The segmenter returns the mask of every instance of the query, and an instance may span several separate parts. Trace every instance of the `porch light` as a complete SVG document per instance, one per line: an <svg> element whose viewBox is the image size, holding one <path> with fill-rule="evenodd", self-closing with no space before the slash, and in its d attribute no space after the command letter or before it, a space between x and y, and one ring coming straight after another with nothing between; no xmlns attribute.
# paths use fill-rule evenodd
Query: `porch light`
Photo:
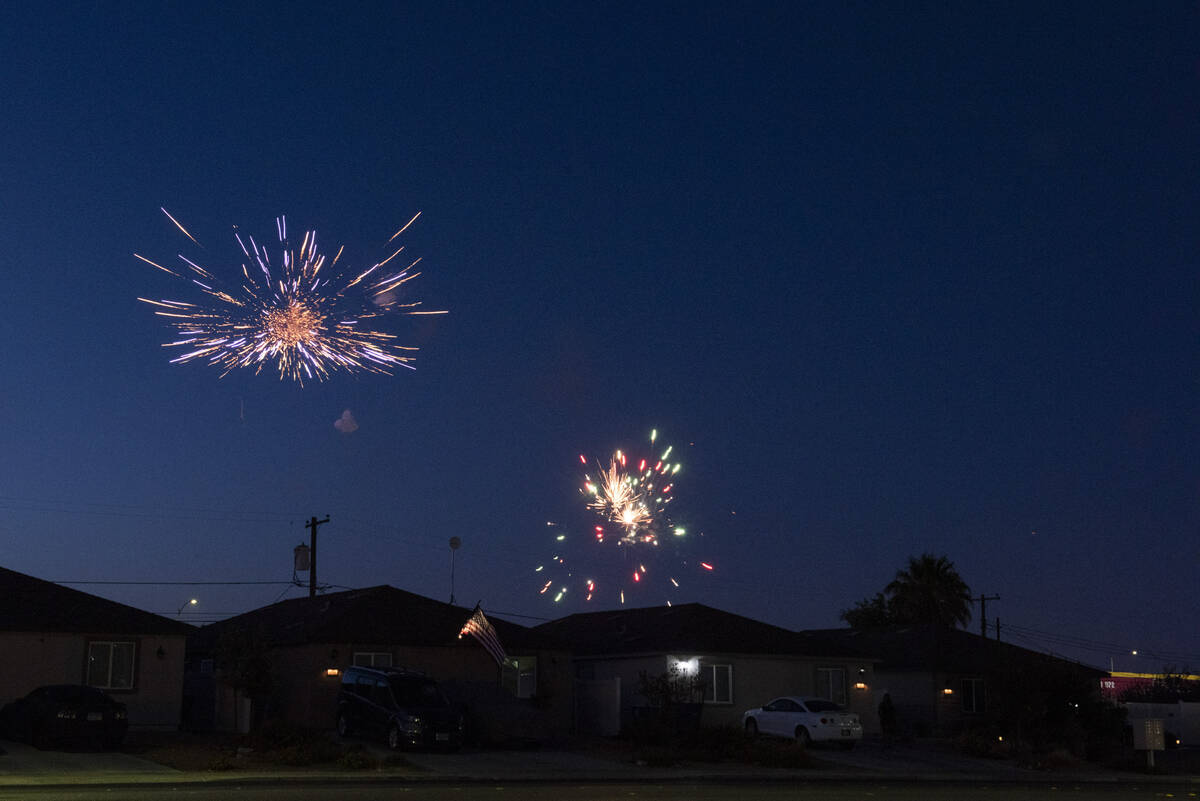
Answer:
<svg viewBox="0 0 1200 801"><path fill-rule="evenodd" d="M858 690L867 690L867 683L860 681L855 683L854 688Z"/></svg>
<svg viewBox="0 0 1200 801"><path fill-rule="evenodd" d="M942 691L944 695L951 695L955 692L954 691L952 687L945 687Z"/></svg>
<svg viewBox="0 0 1200 801"><path fill-rule="evenodd" d="M690 659L673 659L671 663L671 669L685 676L691 676L699 674L699 662L698 658L692 658Z"/></svg>
<svg viewBox="0 0 1200 801"><path fill-rule="evenodd" d="M325 675L330 677L334 677L339 676L341 672L340 669L331 667L325 670Z"/></svg>

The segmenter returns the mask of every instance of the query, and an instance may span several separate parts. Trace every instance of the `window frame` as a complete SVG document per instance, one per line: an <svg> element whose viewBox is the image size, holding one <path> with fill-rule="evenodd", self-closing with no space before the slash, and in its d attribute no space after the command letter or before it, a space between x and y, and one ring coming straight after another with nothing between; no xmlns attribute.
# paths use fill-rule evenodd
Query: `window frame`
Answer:
<svg viewBox="0 0 1200 801"><path fill-rule="evenodd" d="M508 657L502 668L501 685L509 694L516 698L528 699L538 697L538 659L536 655L517 655ZM527 682L531 682L531 686L522 686Z"/></svg>
<svg viewBox="0 0 1200 801"><path fill-rule="evenodd" d="M388 668L393 667L393 656L391 652L383 651L353 651L351 665L357 667L382 668ZM376 659L386 656L386 664L380 664ZM360 657L369 657L370 661L364 662L360 661Z"/></svg>
<svg viewBox="0 0 1200 801"><path fill-rule="evenodd" d="M962 676L960 680L960 708L963 714L971 715L984 714L986 710L986 686L983 678L978 676Z"/></svg>
<svg viewBox="0 0 1200 801"><path fill-rule="evenodd" d="M848 672L845 666L833 665L817 665L814 672L814 695L844 707L848 702L848 689L847 678ZM832 679L835 675L840 676L840 697L835 694Z"/></svg>
<svg viewBox="0 0 1200 801"><path fill-rule="evenodd" d="M85 685L91 687L111 693L132 692L137 690L138 670L138 640L134 639L124 640L106 640L96 639L87 641L85 657ZM117 651L117 646L128 646L128 684L114 685L113 680L114 655ZM107 674L103 684L93 682L93 650L99 646L108 647L108 659Z"/></svg>
<svg viewBox="0 0 1200 801"><path fill-rule="evenodd" d="M699 676L702 680L704 688L702 697L703 703L715 705L730 705L734 704L733 679L733 665L728 663L711 663L701 662L699 666ZM727 675L727 697L723 699L716 699L716 678L718 669L723 669Z"/></svg>

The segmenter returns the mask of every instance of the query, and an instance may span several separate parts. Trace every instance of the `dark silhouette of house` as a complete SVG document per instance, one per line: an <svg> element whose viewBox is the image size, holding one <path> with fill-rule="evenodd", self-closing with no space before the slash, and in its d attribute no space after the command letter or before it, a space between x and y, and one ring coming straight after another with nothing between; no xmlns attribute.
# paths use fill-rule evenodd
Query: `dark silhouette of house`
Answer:
<svg viewBox="0 0 1200 801"><path fill-rule="evenodd" d="M698 679L703 685L702 726L741 725L742 712L785 694L827 697L858 713L869 730L877 729L875 705L870 702L875 662L867 652L818 633L796 632L693 602L688 604L576 614L538 626L534 630L550 634L570 646L575 667L578 730L612 734L629 725L651 701L638 691L640 678L674 674Z"/></svg>
<svg viewBox="0 0 1200 801"><path fill-rule="evenodd" d="M551 637L503 619L489 617L509 658L503 669L473 636L459 634L473 611L384 585L282 601L199 629L190 646L188 665L191 728L247 729L259 720L276 719L312 728L333 728L341 671L352 665L402 668L422 672L439 681L449 694L468 708L469 733L475 740L556 739L570 732L571 688L569 653Z"/></svg>
<svg viewBox="0 0 1200 801"><path fill-rule="evenodd" d="M126 704L131 727L175 729L180 725L185 642L193 627L181 622L0 567L0 705L24 695L37 686L53 684L86 684L101 688Z"/></svg>
<svg viewBox="0 0 1200 801"><path fill-rule="evenodd" d="M1109 675L1102 670L958 629L931 624L913 624L864 629L834 629L805 632L877 656L875 698L877 704L886 691L891 697L901 729L915 735L949 735L991 721L1015 706L1026 706L1050 692L1068 693L1076 687L1074 703L1080 702L1084 691L1099 696L1100 679Z"/></svg>

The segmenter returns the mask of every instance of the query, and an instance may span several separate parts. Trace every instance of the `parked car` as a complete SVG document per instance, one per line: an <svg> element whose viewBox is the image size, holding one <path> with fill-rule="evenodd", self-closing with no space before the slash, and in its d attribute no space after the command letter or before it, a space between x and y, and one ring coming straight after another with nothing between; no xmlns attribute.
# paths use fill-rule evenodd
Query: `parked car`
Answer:
<svg viewBox="0 0 1200 801"><path fill-rule="evenodd" d="M359 735L383 739L393 749L409 746L441 747L455 749L461 746L463 739L463 714L448 701L436 681L420 673L400 669L353 667L344 671L337 701L336 725L339 736Z"/></svg>
<svg viewBox="0 0 1200 801"><path fill-rule="evenodd" d="M833 702L822 698L789 696L777 698L761 707L746 711L743 716L743 724L747 735L752 737L762 734L792 738L803 748L811 742L836 742L845 748L851 748L863 737L863 728L859 717Z"/></svg>
<svg viewBox="0 0 1200 801"><path fill-rule="evenodd" d="M0 710L0 729L8 739L25 742L41 748L64 743L80 743L97 744L114 749L124 741L128 727L126 706L99 689L82 685L50 685L36 688L24 697L8 704Z"/></svg>

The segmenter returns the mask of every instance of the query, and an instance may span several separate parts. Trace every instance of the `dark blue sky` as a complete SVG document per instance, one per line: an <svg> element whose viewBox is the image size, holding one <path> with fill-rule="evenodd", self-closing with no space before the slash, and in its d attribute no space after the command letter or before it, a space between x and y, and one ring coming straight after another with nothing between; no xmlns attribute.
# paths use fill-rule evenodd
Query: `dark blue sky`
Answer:
<svg viewBox="0 0 1200 801"><path fill-rule="evenodd" d="M333 517L321 530L321 580L347 587L386 583L439 598L449 596L449 536L458 536L456 599L511 613L547 617L581 609L579 595L550 604L533 569L556 551L553 533L587 534L577 458L638 445L653 426L683 455L673 510L690 535L655 566L683 577L674 601L696 600L793 628L839 626L838 611L882 588L909 556L928 550L951 558L973 590L1002 596L987 608L1016 642L1128 668L1200 662L1195 626L1200 508L1198 201L1200 17L1194 4L888 4L494 4L166 6L69 3L13 10L0 35L5 113L0 122L0 233L4 283L0 565L54 580L249 581L291 578L290 553L310 515ZM164 205L202 242L208 267L238 270L231 225L269 239L278 213L364 263L418 209L424 214L405 238L426 269L413 288L448 317L398 320L396 330L421 348L415 374L344 376L302 388L270 377L167 364L169 332L136 296L199 298L133 257L198 253L158 211ZM286 587L84 586L89 590L171 615L192 594L208 619L272 602ZM608 586L624 580L626 555L576 544L563 552ZM659 604L667 595L641 586L628 603ZM332 427L345 408L361 427L347 436Z"/></svg>

